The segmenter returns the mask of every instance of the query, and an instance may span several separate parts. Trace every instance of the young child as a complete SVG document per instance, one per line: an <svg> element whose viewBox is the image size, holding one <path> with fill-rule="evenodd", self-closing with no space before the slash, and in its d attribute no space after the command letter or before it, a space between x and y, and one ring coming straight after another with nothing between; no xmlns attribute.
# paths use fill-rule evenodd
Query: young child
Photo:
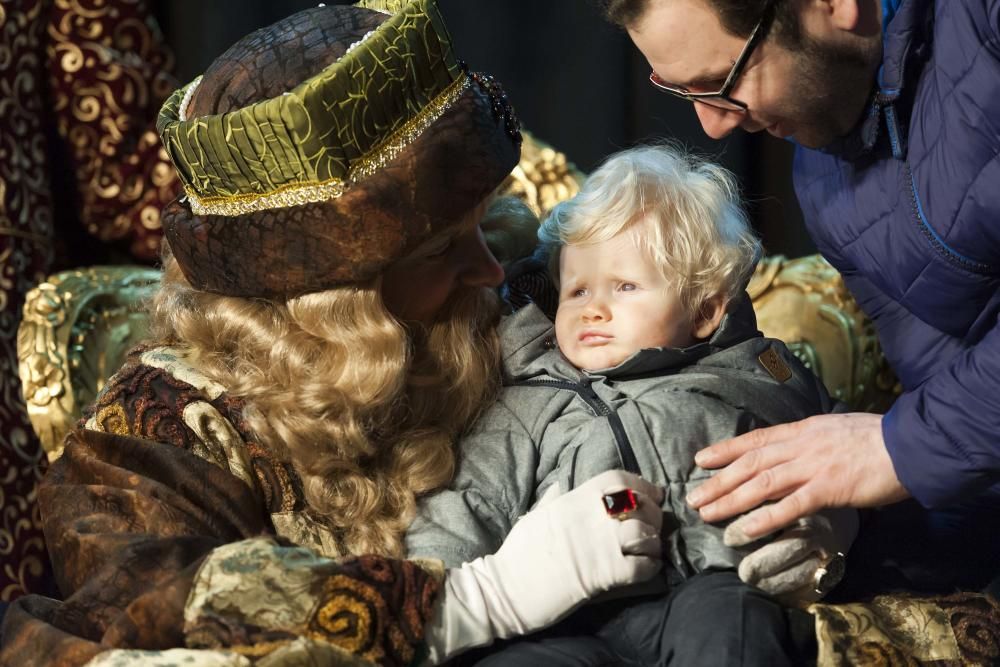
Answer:
<svg viewBox="0 0 1000 667"><path fill-rule="evenodd" d="M733 178L723 169L663 145L621 151L592 174L576 197L558 207L543 224L538 235L551 250L551 264L560 294L554 325L534 304L520 310L501 325L505 377L503 394L461 443L459 468L451 488L424 499L405 541L411 557L438 557L451 567L497 551L514 522L537 502L580 485L605 470L626 469L666 488L663 531L666 587L650 588L657 594L589 605L540 638L514 642L489 660L524 664L604 664L625 661L657 665L669 655L678 664L781 664L788 662L786 628L780 607L763 593L740 582L734 571L743 554L723 544L723 527L705 524L684 500L688 493L711 474L694 465L694 454L706 445L759 427L796 420L831 409L831 402L820 381L803 367L780 342L761 337L744 288L761 249L740 206Z"/></svg>

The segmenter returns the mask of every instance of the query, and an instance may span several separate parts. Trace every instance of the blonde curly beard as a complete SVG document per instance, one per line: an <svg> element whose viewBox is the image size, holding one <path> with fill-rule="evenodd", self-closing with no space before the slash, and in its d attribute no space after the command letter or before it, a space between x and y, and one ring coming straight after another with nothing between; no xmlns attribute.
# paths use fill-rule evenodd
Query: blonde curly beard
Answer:
<svg viewBox="0 0 1000 667"><path fill-rule="evenodd" d="M487 288L456 293L431 327L410 332L383 307L378 280L296 297L284 303L211 294L191 288L165 246L163 284L150 306L154 335L161 340L188 346L198 355L206 373L247 404L246 417L256 437L276 455L291 462L302 478L305 498L313 515L334 530L349 553L402 554L401 536L412 519L417 496L446 486L455 471L455 439L471 424L499 388L498 298Z"/></svg>

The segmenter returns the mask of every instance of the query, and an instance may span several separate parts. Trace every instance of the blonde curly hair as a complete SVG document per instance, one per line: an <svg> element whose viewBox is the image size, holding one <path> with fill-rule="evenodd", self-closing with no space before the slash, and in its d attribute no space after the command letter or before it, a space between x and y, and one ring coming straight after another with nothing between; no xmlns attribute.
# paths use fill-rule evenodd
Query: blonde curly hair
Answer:
<svg viewBox="0 0 1000 667"><path fill-rule="evenodd" d="M198 357L204 372L246 403L245 416L257 439L279 457L292 463L303 480L304 493L311 512L335 531L349 553L402 554L402 535L412 519L416 497L446 485L455 473L455 440L493 396L499 385L498 301L490 289L470 289L453 296L435 324L414 330L400 323L383 307L379 279L279 301L224 296L193 289L164 243L162 285L150 306L154 338L190 348Z"/></svg>
<svg viewBox="0 0 1000 667"><path fill-rule="evenodd" d="M727 303L744 289L762 252L761 242L752 229L742 206L736 178L723 167L696 156L675 143L666 142L658 145L642 145L614 154L587 178L577 195L555 207L540 227L538 237L549 251L551 275L558 285L560 248L568 244L586 244L606 241L627 230L637 230L636 242L678 291L686 312L693 317L713 298L721 295Z"/></svg>

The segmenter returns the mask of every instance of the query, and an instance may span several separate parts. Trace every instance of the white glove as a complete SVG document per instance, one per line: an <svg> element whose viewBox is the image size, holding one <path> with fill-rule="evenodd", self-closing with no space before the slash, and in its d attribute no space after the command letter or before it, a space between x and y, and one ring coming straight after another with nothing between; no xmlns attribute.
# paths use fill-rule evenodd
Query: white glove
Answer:
<svg viewBox="0 0 1000 667"><path fill-rule="evenodd" d="M662 567L661 540L663 489L625 471L610 471L601 474L568 493L553 497L547 493L544 502L518 520L497 552L448 571L435 618L426 631L430 663L438 664L466 649L542 629L564 617L594 595L616 587L649 579ZM624 522L608 516L603 505L602 496L628 487L636 492L639 507Z"/></svg>
<svg viewBox="0 0 1000 667"><path fill-rule="evenodd" d="M746 583L757 587L789 604L813 602L821 598L822 594L816 591L816 572L839 553L846 555L857 534L859 524L857 511L850 508L830 508L801 519L784 530L772 541L762 546L744 558L738 568L740 579ZM724 541L727 546L738 547L753 541L742 531L741 520L737 519L725 530Z"/></svg>

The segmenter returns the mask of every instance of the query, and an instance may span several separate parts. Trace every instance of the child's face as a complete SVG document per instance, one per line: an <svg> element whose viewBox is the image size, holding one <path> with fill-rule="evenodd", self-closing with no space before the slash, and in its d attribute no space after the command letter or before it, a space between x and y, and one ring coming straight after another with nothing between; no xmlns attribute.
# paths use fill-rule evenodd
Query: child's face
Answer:
<svg viewBox="0 0 1000 667"><path fill-rule="evenodd" d="M685 347L695 341L695 324L682 307L679 293L636 245L631 232L624 232L607 241L593 244L564 246L561 251L559 308L556 317L556 335L560 350L577 368L595 370L616 366L638 350L653 347Z"/></svg>

